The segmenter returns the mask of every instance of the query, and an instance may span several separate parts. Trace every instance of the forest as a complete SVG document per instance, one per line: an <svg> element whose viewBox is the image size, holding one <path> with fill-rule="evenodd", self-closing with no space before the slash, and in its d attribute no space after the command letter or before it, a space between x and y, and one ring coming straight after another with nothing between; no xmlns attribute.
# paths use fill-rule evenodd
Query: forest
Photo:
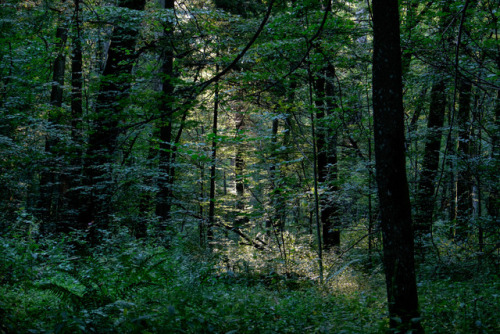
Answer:
<svg viewBox="0 0 500 334"><path fill-rule="evenodd" d="M19 333L500 333L500 197L500 0L0 0L0 334Z"/></svg>

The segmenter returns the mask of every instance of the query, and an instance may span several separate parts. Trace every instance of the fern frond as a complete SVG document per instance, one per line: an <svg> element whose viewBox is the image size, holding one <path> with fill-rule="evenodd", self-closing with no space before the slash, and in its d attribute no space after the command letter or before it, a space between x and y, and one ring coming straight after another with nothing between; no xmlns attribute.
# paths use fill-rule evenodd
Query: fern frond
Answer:
<svg viewBox="0 0 500 334"><path fill-rule="evenodd" d="M59 298L65 300L70 300L72 303L80 305L82 301L82 297L76 293L63 286L53 283L44 283L37 286L38 289L43 290L49 291Z"/></svg>

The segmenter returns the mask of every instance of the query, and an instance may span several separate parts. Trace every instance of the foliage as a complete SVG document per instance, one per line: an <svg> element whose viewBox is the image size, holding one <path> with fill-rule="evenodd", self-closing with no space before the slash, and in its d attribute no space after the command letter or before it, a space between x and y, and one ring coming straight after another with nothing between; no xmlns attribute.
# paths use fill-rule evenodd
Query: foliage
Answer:
<svg viewBox="0 0 500 334"><path fill-rule="evenodd" d="M0 333L146 333L163 332L272 333L276 332L349 333L379 333L388 326L385 298L373 138L371 63L373 43L370 1L273 0L147 1L144 10L129 9L119 5L142 5L143 1L0 0ZM421 216L420 196L427 141L438 139L435 191L430 200L431 229L418 234L416 258L422 320L427 333L489 333L498 331L499 195L500 123L498 11L495 1L427 1L401 0L400 4L407 168L414 220ZM341 236L340 245L324 251L324 282L319 282L314 192L321 197L320 207L335 206L334 220ZM433 86L442 81L445 106L444 123L440 129L429 129ZM336 163L325 164L326 178L315 187L313 145L326 157L336 156ZM112 75L104 75L112 40L126 45ZM470 115L461 115L461 83L471 83ZM253 38L270 4L269 19L240 61L231 64ZM169 213L158 215L159 193L166 190ZM54 77L57 57L63 60L62 85ZM212 133L215 100L218 104L218 133ZM210 194L211 167L215 167L213 199ZM60 107L52 95L57 89L61 90ZM106 96L115 94L118 98L101 105ZM215 207L215 217L208 217L211 201ZM217 144L216 158L212 157L211 144ZM174 3L174 8L160 8L162 3ZM332 90L321 92L321 81ZM313 124L318 131L315 138L311 135Z"/></svg>
<svg viewBox="0 0 500 334"><path fill-rule="evenodd" d="M312 272L307 266L315 266L314 258L289 267L298 272L283 272L282 264L264 259L249 246L235 247L226 255L212 255L185 239L176 239L175 246L169 250L135 241L122 232L120 236L110 237L88 255L76 255L74 248L47 238L39 242L23 237L0 239L3 253L1 268L3 268L0 304L1 329L7 333L149 333L159 332L218 333L236 332L241 333L294 333L299 331L309 333L380 333L386 325L385 314L385 295L382 276L371 270L367 273L360 261L355 258L334 261L331 265L332 276L329 282L321 285L318 280L305 275ZM455 332L459 333L494 332L498 330L498 278L487 273L468 278L461 276L447 276L442 265L438 276L427 270L422 271L419 281L422 316L427 331L437 333ZM299 254L307 254L311 250L303 246Z"/></svg>

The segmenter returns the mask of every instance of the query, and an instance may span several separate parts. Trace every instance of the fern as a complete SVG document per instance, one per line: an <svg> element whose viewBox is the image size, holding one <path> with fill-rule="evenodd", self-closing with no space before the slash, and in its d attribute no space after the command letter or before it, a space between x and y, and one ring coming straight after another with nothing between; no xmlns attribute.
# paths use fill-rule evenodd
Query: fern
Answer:
<svg viewBox="0 0 500 334"><path fill-rule="evenodd" d="M67 300L72 302L71 303L75 305L79 305L82 304L82 296L81 296L65 287L61 285L53 283L43 283L37 286L37 288L41 290L49 291L59 298L63 300Z"/></svg>
<svg viewBox="0 0 500 334"><path fill-rule="evenodd" d="M93 307L101 307L114 301L109 292L101 282L105 281L107 277L100 267L95 265L98 263L93 259L89 259L92 264L91 269L97 268L97 273L88 272L88 270L68 269L58 268L57 271L66 275L83 288L83 293L79 294L58 283L43 283L37 286L39 289L52 291L51 292L55 295L63 300L68 300L78 309Z"/></svg>

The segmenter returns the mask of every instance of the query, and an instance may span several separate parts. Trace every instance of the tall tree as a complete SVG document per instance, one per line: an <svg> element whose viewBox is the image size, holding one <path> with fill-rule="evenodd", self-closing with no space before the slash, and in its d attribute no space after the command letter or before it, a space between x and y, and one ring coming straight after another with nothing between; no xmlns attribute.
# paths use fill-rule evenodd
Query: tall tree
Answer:
<svg viewBox="0 0 500 334"><path fill-rule="evenodd" d="M390 323L390 327L403 332L411 331L424 332L419 321L418 299L414 263L414 250L410 200L406 173L405 160L404 114L402 96L402 68L400 42L399 11L397 0L373 0L373 26L374 40L373 63L373 91L374 129L376 170L383 242L383 256L386 281Z"/></svg>
<svg viewBox="0 0 500 334"><path fill-rule="evenodd" d="M439 165L439 159L446 106L446 77L443 66L437 69L436 77L433 80L430 96L429 114L427 120L427 132L424 139L425 141L424 154L418 186L418 191L416 201L415 232L420 236L430 233L432 228L433 215L435 203L435 184L438 173ZM445 53L450 47L452 42L450 38L445 38L447 29L451 19L449 11L449 4L445 3L443 10L444 15L440 17L439 23L439 27L442 49Z"/></svg>
<svg viewBox="0 0 500 334"><path fill-rule="evenodd" d="M60 143L60 133L62 125L63 114L62 110L66 61L65 47L68 33L67 22L63 16L59 21L56 31L56 36L55 46L57 55L53 62L52 83L50 98L50 104L52 107L49 112L48 118L49 126L45 143L45 152L47 156L47 162L40 178L40 196L38 205L43 222L41 230L46 231L50 221L57 220L57 212L60 205L62 197L61 190L61 181L59 177L61 166L59 165L60 159L58 159L60 148L57 147Z"/></svg>
<svg viewBox="0 0 500 334"><path fill-rule="evenodd" d="M494 115L494 122L492 134L492 145L491 156L494 162L495 166L500 167L500 90L498 90L495 100ZM500 184L496 181L491 187L490 194L487 205L488 213L493 217L498 217L500 213ZM498 66L496 67L500 68L500 56L498 56L497 62ZM496 167L495 170L499 170Z"/></svg>
<svg viewBox="0 0 500 334"><path fill-rule="evenodd" d="M471 119L471 106L472 84L464 79L459 82L459 105L457 121L458 121L458 152L460 164L457 173L457 185L456 189L457 193L456 197L457 199L457 225L455 231L455 236L460 239L465 238L468 232L468 222L472 213L472 189L473 185L470 167L470 161L471 149L470 145Z"/></svg>
<svg viewBox="0 0 500 334"><path fill-rule="evenodd" d="M156 214L160 219L164 221L170 218L172 190L174 175L173 156L174 158L174 147L172 146L173 132L173 116L174 111L173 100L174 85L173 84L174 65L173 46L174 26L170 20L164 27L164 44L163 61L161 69L162 95L160 109L161 114L159 130L159 139L160 143L159 154L159 167L160 179L158 184L159 190L157 194ZM173 10L175 6L175 0L163 0L164 9Z"/></svg>
<svg viewBox="0 0 500 334"><path fill-rule="evenodd" d="M340 224L339 209L337 204L333 198L335 194L339 189L337 183L338 176L337 155L337 142L338 138L336 125L326 121L329 120L337 106L335 102L335 87L334 83L335 77L335 67L329 62L320 75L324 77L317 81L317 92L319 100L317 106L319 107L317 112L318 130L317 146L318 152L317 166L318 170L318 180L324 188L324 194L320 195L323 248L328 249L340 246Z"/></svg>
<svg viewBox="0 0 500 334"><path fill-rule="evenodd" d="M415 231L420 234L426 234L431 232L434 207L435 180L438 172L439 164L439 158L446 104L445 83L443 79L439 79L433 85L431 91L431 98L427 123L427 133L425 137L425 142L424 155L422 165L422 170L418 185L418 191L416 203L417 209L417 214L415 218Z"/></svg>
<svg viewBox="0 0 500 334"><path fill-rule="evenodd" d="M112 168L118 145L118 137L120 133L119 123L123 114L124 101L129 95L129 90L131 86L131 74L136 58L135 46L139 32L140 25L129 20L118 21L117 18L111 38L96 104L96 110L92 117L91 128L88 140L88 146L83 165L83 173L85 190L82 194L81 210L79 217L79 224L81 228L91 227L91 231L108 228L111 210L114 187L112 175ZM146 0L119 0L118 7L127 10L143 10ZM94 237L91 232L90 238Z"/></svg>
<svg viewBox="0 0 500 334"><path fill-rule="evenodd" d="M80 175L83 141L82 123L83 107L83 54L81 30L81 13L80 0L74 0L73 23L71 29L72 50L71 61L71 117L70 132L71 142L67 150L68 157L67 166L61 173L62 183L65 187L63 195L64 210L62 219L58 223L56 230L65 233L70 232L71 226L78 216L79 205L79 201L77 188L80 184Z"/></svg>
<svg viewBox="0 0 500 334"><path fill-rule="evenodd" d="M209 202L208 227L206 231L208 244L211 246L211 242L213 242L214 236L215 214L216 188L216 168L217 156L218 128L219 106L219 84L217 80L215 86L214 99L212 127L212 137L211 156L210 179ZM218 66L216 66L216 72L218 72Z"/></svg>
<svg viewBox="0 0 500 334"><path fill-rule="evenodd" d="M236 200L236 213L235 226L242 227L246 220L243 215L245 210L245 191L244 174L245 162L243 154L243 146L241 142L242 133L245 128L245 115L242 113L237 113L235 116L236 143L235 161L235 187L237 199Z"/></svg>

